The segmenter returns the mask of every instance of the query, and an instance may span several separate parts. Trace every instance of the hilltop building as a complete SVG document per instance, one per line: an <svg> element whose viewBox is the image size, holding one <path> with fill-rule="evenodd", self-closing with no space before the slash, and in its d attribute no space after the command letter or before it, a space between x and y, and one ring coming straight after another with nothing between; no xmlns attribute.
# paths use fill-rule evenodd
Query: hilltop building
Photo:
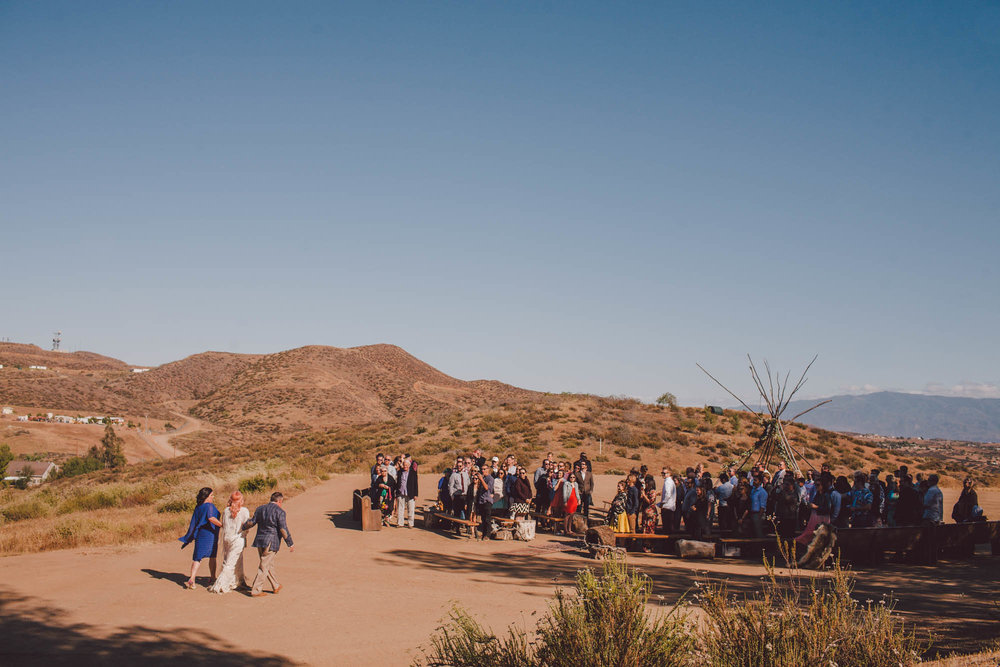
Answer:
<svg viewBox="0 0 1000 667"><path fill-rule="evenodd" d="M21 478L26 471L30 477L29 485L37 486L50 477L58 468L53 462L42 462L36 461L14 460L9 463L5 472L4 482L15 482Z"/></svg>

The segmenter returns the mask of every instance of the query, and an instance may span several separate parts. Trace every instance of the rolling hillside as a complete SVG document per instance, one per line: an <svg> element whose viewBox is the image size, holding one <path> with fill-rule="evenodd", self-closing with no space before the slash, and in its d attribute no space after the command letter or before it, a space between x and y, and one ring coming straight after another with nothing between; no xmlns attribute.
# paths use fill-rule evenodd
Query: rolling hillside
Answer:
<svg viewBox="0 0 1000 667"><path fill-rule="evenodd" d="M935 438L981 442L1000 442L1000 399L980 399L923 395L892 392L878 392L873 394L834 396L832 402L804 416L801 421L822 428L859 433L874 433L889 436ZM794 414L811 406L817 401L793 401L788 410L788 414Z"/></svg>
<svg viewBox="0 0 1000 667"><path fill-rule="evenodd" d="M130 365L122 361L90 352L63 353L44 350L36 346L14 343L0 343L0 404L29 406L48 411L62 412L73 415L87 413L141 416L147 411L154 416L161 416L161 410L145 401L137 400L116 390L112 385L133 375ZM32 369L31 366L44 366L44 369Z"/></svg>
<svg viewBox="0 0 1000 667"><path fill-rule="evenodd" d="M346 349L321 346L309 346L260 357L225 383L219 385L191 409L192 414L216 424L267 432L298 431L421 416L444 409L463 409L499 401L529 398L533 393L496 382L466 382L448 376L393 345L373 345Z"/></svg>

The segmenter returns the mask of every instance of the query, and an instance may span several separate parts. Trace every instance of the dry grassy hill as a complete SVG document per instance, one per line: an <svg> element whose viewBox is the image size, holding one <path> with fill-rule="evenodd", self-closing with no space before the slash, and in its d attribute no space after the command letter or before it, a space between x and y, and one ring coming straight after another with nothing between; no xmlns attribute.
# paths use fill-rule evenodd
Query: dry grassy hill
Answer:
<svg viewBox="0 0 1000 667"><path fill-rule="evenodd" d="M62 353L43 350L33 345L10 343L0 343L0 387L0 403L7 405L33 406L42 411L62 412L73 415L84 414L140 415L146 412L160 416L158 410L143 401L137 401L115 390L112 385L118 380L132 375L131 366L119 360L89 352ZM46 369L33 369L29 366L44 366Z"/></svg>
<svg viewBox="0 0 1000 667"><path fill-rule="evenodd" d="M377 422L406 417L419 417L445 409L464 409L515 398L526 399L534 393L496 382L467 382L451 378L393 345L373 345L348 349L322 346L309 346L260 357L239 372L228 382L217 387L190 410L192 414L218 425L260 432L306 431L344 425Z"/></svg>
<svg viewBox="0 0 1000 667"><path fill-rule="evenodd" d="M161 404L166 402L199 400L231 382L236 376L259 360L262 355L215 352L210 351L189 356L181 360L165 364L140 374L133 374L117 379L112 385L115 391L130 398L150 404Z"/></svg>
<svg viewBox="0 0 1000 667"><path fill-rule="evenodd" d="M98 371L126 371L133 367L125 362L91 352L82 351L76 352L59 352L44 350L36 345L2 342L0 346L0 365L3 365L5 370L11 367L21 366L27 368L32 365L46 366L51 370L66 370L100 372Z"/></svg>

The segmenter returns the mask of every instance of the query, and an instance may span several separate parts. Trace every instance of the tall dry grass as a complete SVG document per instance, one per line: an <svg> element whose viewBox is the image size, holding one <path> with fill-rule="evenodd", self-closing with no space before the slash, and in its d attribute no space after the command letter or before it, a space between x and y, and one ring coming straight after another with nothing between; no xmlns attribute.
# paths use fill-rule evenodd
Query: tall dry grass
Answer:
<svg viewBox="0 0 1000 667"><path fill-rule="evenodd" d="M647 577L627 567L624 558L605 561L602 572L580 571L572 593L557 592L549 610L532 631L512 624L502 635L485 628L460 608L453 609L446 623L434 633L418 664L433 667L455 666L522 667L574 667L578 665L729 667L775 667L815 665L823 667L895 667L916 664L929 645L896 618L891 600L856 602L851 595L855 578L837 565L828 577L793 570L787 578L778 576L772 563L767 563L767 575L754 593L741 596L732 595L724 583L712 582L700 586L692 599L704 612L698 624L690 621L678 602L665 614L651 615L647 606L651 590Z"/></svg>
<svg viewBox="0 0 1000 667"><path fill-rule="evenodd" d="M453 609L447 622L432 636L430 645L416 664L431 667L576 667L580 665L608 665L638 667L671 667L685 665L694 647L693 626L677 604L667 613L652 613L647 606L651 593L651 583L646 575L628 567L624 559L613 558L604 561L601 571L596 573L588 569L579 571L574 589L570 592L557 591L555 599L532 632L513 624L501 636L484 627L460 608Z"/></svg>
<svg viewBox="0 0 1000 667"><path fill-rule="evenodd" d="M916 664L930 645L930 637L922 638L895 616L893 600L888 597L860 602L852 597L856 578L837 563L828 576L791 568L786 576L778 576L773 562L765 560L766 574L759 588L750 594L732 595L725 582L709 582L699 587L694 599L706 614L699 633L699 654L705 663L722 667L775 667L787 665L821 665L829 667L894 667Z"/></svg>
<svg viewBox="0 0 1000 667"><path fill-rule="evenodd" d="M127 474L111 475L100 473L94 477L103 480L88 479L88 475L61 480L26 491L11 489L0 490L0 554L7 555L86 546L122 546L175 539L186 529L198 489L207 486L217 490L217 504L224 504L229 494L242 486L245 490L246 503L251 507L266 502L273 488L280 488L288 498L322 479L315 462L301 465L279 460L250 462L210 471L202 469L186 473L149 467L146 479L141 481L122 481L136 476L134 469Z"/></svg>

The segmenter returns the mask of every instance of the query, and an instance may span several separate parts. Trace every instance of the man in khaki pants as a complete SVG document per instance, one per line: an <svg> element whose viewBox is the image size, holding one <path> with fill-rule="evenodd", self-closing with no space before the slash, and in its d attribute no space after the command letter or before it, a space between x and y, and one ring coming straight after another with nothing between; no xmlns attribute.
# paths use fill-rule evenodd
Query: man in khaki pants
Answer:
<svg viewBox="0 0 1000 667"><path fill-rule="evenodd" d="M264 595L263 588L265 581L269 581L274 594L279 593L282 587L277 581L274 575L274 561L280 546L281 539L284 539L290 551L294 552L293 542L286 521L286 514L282 507L283 494L276 492L271 495L270 503L256 508L253 516L241 526L244 531L256 525L257 532L252 546L258 548L260 560L259 568L252 585L251 597L259 597Z"/></svg>

